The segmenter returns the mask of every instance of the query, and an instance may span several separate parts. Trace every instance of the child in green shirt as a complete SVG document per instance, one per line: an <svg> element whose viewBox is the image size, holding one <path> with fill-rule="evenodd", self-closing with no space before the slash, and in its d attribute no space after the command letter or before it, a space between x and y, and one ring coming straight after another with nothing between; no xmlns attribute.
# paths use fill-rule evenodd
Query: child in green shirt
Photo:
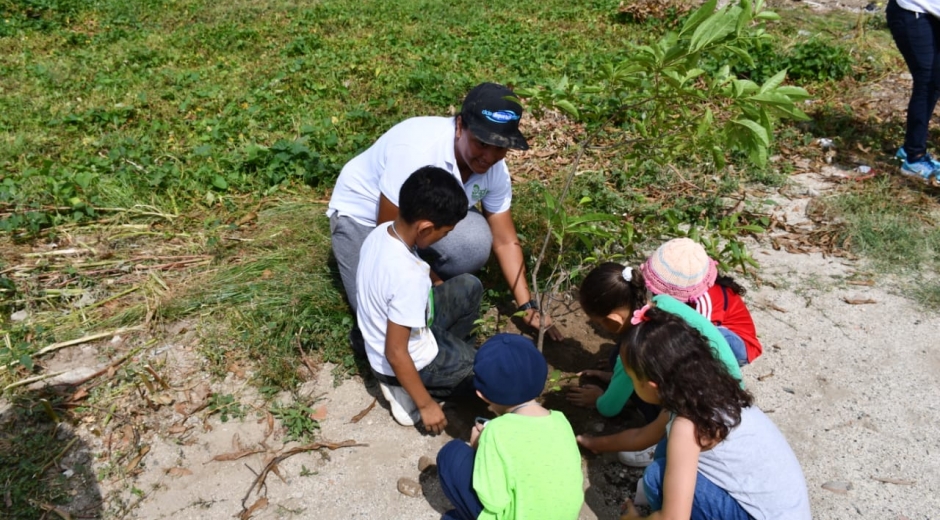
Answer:
<svg viewBox="0 0 940 520"><path fill-rule="evenodd" d="M444 514L445 520L536 520L574 520L578 518L584 497L580 455L571 426L562 413L545 409L536 400L543 390L548 371L545 359L528 337L511 334L498 334L484 343L477 352L474 363L474 384L477 393L497 415L496 419L474 425L469 444L459 440L452 440L440 450L437 459L438 473L443 491L456 508Z"/></svg>

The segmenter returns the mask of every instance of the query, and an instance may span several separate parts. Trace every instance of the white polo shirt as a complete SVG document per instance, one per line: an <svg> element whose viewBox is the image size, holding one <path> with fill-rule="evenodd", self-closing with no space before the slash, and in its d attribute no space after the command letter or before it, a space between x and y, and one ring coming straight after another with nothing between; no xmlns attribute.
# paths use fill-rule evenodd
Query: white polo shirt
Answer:
<svg viewBox="0 0 940 520"><path fill-rule="evenodd" d="M364 241L361 250L356 279L358 308L357 313L358 323L364 338L369 363L376 372L389 376L395 376L385 354L385 341L388 321L411 329L408 345L408 350L417 370L421 370L435 359L438 353L438 345L428 325L431 313L429 296L432 285L429 275L430 266L415 255L399 240L388 232L391 221L375 228Z"/></svg>
<svg viewBox="0 0 940 520"><path fill-rule="evenodd" d="M906 10L918 13L928 13L936 17L940 17L940 1L936 0L896 0L899 7L900 7Z"/></svg>
<svg viewBox="0 0 940 520"><path fill-rule="evenodd" d="M461 177L454 153L455 118L445 117L415 117L397 124L384 134L368 149L348 162L343 168L332 194L327 215L331 216L335 213L352 218L362 225L376 226L380 193L397 206L401 185L415 170L428 165L439 167L451 173L460 181ZM484 210L493 213L502 213L510 208L512 195L510 175L503 159L482 174L473 174L463 185L471 207L480 201Z"/></svg>

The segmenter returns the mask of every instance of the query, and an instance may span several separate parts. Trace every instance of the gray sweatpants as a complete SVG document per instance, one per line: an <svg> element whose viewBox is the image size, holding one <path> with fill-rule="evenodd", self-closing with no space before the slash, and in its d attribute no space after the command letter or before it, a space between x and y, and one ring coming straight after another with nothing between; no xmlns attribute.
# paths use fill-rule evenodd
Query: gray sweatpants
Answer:
<svg viewBox="0 0 940 520"><path fill-rule="evenodd" d="M446 237L425 250L419 250L419 254L444 281L465 273L473 274L478 271L487 263L492 247L492 234L484 216L475 209L471 209L468 213ZM337 261L342 282L355 318L357 310L356 295L356 274L361 246L368 235L374 228L360 224L351 218L334 213L330 218L331 241L334 255Z"/></svg>

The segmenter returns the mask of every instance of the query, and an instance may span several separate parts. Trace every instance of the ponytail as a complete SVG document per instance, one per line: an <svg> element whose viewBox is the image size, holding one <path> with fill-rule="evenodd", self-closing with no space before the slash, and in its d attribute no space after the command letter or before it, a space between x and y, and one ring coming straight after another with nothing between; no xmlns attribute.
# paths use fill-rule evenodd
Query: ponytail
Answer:
<svg viewBox="0 0 940 520"><path fill-rule="evenodd" d="M579 299L582 309L590 317L603 317L608 315L618 308L629 307L631 311L641 308L646 302L646 288L642 274L639 269L635 269L612 262L607 262L596 267L588 274L582 282L579 293Z"/></svg>

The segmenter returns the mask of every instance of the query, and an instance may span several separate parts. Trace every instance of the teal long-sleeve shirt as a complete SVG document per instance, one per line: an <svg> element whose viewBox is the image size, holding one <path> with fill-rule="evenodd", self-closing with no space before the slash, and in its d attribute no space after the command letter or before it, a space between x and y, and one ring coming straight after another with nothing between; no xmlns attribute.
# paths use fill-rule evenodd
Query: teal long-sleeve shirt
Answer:
<svg viewBox="0 0 940 520"><path fill-rule="evenodd" d="M652 298L653 304L660 309L680 317L706 337L709 341L717 357L727 368L730 374L740 381L743 389L744 385L741 371L733 352L725 339L715 326L706 318L689 306L667 295L657 295ZM626 373L619 355L614 366L610 384L602 396L597 399L596 406L599 412L606 417L611 417L620 413L634 389L631 379Z"/></svg>

